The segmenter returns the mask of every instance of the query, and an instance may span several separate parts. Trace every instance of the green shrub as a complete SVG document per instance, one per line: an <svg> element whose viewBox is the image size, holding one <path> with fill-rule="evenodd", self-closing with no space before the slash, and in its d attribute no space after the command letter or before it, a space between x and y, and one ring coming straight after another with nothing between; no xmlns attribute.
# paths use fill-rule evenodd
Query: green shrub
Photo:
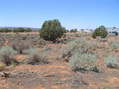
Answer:
<svg viewBox="0 0 119 89"><path fill-rule="evenodd" d="M25 29L21 27L17 28L15 28L14 27L13 32L25 32Z"/></svg>
<svg viewBox="0 0 119 89"><path fill-rule="evenodd" d="M0 32L6 32L4 33L11 32L12 32L12 30L7 28L0 28Z"/></svg>
<svg viewBox="0 0 119 89"><path fill-rule="evenodd" d="M94 54L81 54L77 53L71 57L70 60L70 65L72 70L75 71L92 71L99 72L98 68L96 66L97 56Z"/></svg>
<svg viewBox="0 0 119 89"><path fill-rule="evenodd" d="M106 62L107 67L112 68L119 69L119 62L117 61L117 57L111 56L112 57L108 57L104 59L105 64Z"/></svg>
<svg viewBox="0 0 119 89"><path fill-rule="evenodd" d="M70 32L78 32L78 30L76 29L71 29Z"/></svg>
<svg viewBox="0 0 119 89"><path fill-rule="evenodd" d="M31 49L24 50L23 53L28 55L27 61L26 59L24 62L24 63L29 64L35 65L42 64L48 64L49 63L47 59L45 54L43 52L39 52L36 48L29 48Z"/></svg>
<svg viewBox="0 0 119 89"><path fill-rule="evenodd" d="M95 38L98 36L101 36L99 37L103 38L107 37L108 33L105 27L103 26L98 27L100 28L96 28L96 29L93 33L92 37Z"/></svg>
<svg viewBox="0 0 119 89"><path fill-rule="evenodd" d="M19 27L20 28L15 28L11 31L16 32L32 32L32 29L31 28L27 28Z"/></svg>
<svg viewBox="0 0 119 89"><path fill-rule="evenodd" d="M25 32L32 32L32 29L30 28L25 28Z"/></svg>
<svg viewBox="0 0 119 89"><path fill-rule="evenodd" d="M16 51L11 47L7 46L3 46L0 50L0 61L8 66L12 64L17 63L17 62L14 57L16 56L17 52L18 51Z"/></svg>
<svg viewBox="0 0 119 89"><path fill-rule="evenodd" d="M43 24L41 29L40 30L40 37L44 39L45 40L51 41L55 42L57 39L62 37L65 32L65 28L63 28L58 20L48 20L50 21L45 21Z"/></svg>

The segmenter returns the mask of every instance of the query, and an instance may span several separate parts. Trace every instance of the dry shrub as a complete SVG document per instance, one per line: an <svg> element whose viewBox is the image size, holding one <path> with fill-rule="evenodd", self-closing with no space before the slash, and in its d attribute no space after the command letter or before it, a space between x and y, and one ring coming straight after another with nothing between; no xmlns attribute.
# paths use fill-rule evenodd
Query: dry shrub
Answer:
<svg viewBox="0 0 119 89"><path fill-rule="evenodd" d="M7 46L3 46L0 50L0 61L8 66L12 64L17 63L17 60L16 62L15 57L17 53L17 51L16 51L11 47Z"/></svg>
<svg viewBox="0 0 119 89"><path fill-rule="evenodd" d="M23 50L30 48L30 44L31 43L22 41L18 40L20 41L17 40L15 41L13 41L11 45L12 45L13 49L17 51L21 54L23 53Z"/></svg>
<svg viewBox="0 0 119 89"><path fill-rule="evenodd" d="M24 63L29 64L35 65L42 64L48 64L49 63L44 53L40 53L36 48L29 48L31 49L24 50L24 54L27 54L28 56L26 60L25 59Z"/></svg>

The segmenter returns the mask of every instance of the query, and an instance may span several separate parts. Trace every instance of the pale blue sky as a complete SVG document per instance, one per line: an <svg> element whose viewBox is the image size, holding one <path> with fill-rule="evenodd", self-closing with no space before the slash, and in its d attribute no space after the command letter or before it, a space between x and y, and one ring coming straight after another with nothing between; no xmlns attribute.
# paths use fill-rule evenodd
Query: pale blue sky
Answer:
<svg viewBox="0 0 119 89"><path fill-rule="evenodd" d="M0 26L25 27L36 27L40 28L42 24L45 20L58 19L59 19L63 26L67 28L79 28L77 29L84 28L95 28L100 25L104 25L108 27L110 27L114 26L119 27L119 0L0 0Z"/></svg>

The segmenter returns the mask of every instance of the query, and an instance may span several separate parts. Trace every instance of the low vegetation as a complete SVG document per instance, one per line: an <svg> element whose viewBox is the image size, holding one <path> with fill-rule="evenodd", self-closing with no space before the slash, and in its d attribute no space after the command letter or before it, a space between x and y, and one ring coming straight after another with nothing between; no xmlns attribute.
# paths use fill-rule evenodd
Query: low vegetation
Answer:
<svg viewBox="0 0 119 89"><path fill-rule="evenodd" d="M31 49L24 50L24 54L27 54L28 56L24 63L27 64L37 65L42 64L48 64L49 63L46 57L46 55L41 52L40 53L37 49L33 48L29 48Z"/></svg>
<svg viewBox="0 0 119 89"><path fill-rule="evenodd" d="M81 54L77 53L73 55L70 59L70 64L73 71L90 71L99 72L99 69L98 69L96 64L97 58L95 54L85 54L87 53L83 54Z"/></svg>
<svg viewBox="0 0 119 89"><path fill-rule="evenodd" d="M37 33L23 33L25 34L15 32L24 32L24 28L18 28L11 31L16 33L9 34L3 33L5 34L0 34L0 79L7 74L9 75L8 80L6 79L5 84L7 80L10 83L16 82L16 86L21 83L23 84L26 88L27 84L32 86L32 81L34 86L37 84L41 83L45 85L48 85L44 82L51 82L51 84L53 84L53 88L56 83L61 87L59 88L64 88L61 84L67 83L66 84L66 86L71 84L71 87L65 88L67 89L83 89L87 88L94 89L99 87L99 89L108 89L108 87L100 87L103 86L113 84L118 86L118 81L119 81L118 77L119 73L118 74L119 64L119 54L118 56L119 49L119 45L118 36L114 36L108 35L106 28L103 26L101 26L95 30L93 34L91 33L87 33L83 31L81 32L77 32L77 29L73 29L69 32L67 32L67 34L65 29L58 20L48 20L50 21L45 21L40 30L41 31L36 34ZM10 29L6 29L5 32L12 32L8 30ZM28 31L32 31L29 29L27 29ZM17 67L16 64L20 64ZM1 33L3 31L1 30L0 30ZM93 85L94 86L89 86L89 85ZM15 65L15 67L13 66L11 65ZM3 78L1 81L4 80ZM97 39L92 39L95 38Z"/></svg>
<svg viewBox="0 0 119 89"><path fill-rule="evenodd" d="M112 68L119 69L119 62L117 60L118 58L114 56L110 56L104 59L105 63L107 66L107 67Z"/></svg>
<svg viewBox="0 0 119 89"><path fill-rule="evenodd" d="M112 50L116 50L119 49L119 41L115 41L117 42L111 42L111 48Z"/></svg>
<svg viewBox="0 0 119 89"><path fill-rule="evenodd" d="M5 32L3 33L14 32L32 32L32 29L30 28L24 28L20 27L18 28L0 28L0 32L2 33Z"/></svg>
<svg viewBox="0 0 119 89"><path fill-rule="evenodd" d="M18 40L15 41L11 44L14 50L16 50L19 54L23 54L23 50L28 49L30 48L30 44L28 42L20 41L16 41Z"/></svg>
<svg viewBox="0 0 119 89"><path fill-rule="evenodd" d="M12 47L6 46L5 46L1 48L0 51L0 62L1 62L6 65L8 66L14 64L18 62L15 60L15 56L17 55L17 51L15 51Z"/></svg>
<svg viewBox="0 0 119 89"><path fill-rule="evenodd" d="M70 41L67 45L67 47L63 48L62 49L63 58L67 59L65 60L68 61L69 61L71 56L77 53L83 54L84 53L94 53L94 50L96 50L97 46L95 43L89 41L82 38L77 38L79 39L76 39L72 41Z"/></svg>

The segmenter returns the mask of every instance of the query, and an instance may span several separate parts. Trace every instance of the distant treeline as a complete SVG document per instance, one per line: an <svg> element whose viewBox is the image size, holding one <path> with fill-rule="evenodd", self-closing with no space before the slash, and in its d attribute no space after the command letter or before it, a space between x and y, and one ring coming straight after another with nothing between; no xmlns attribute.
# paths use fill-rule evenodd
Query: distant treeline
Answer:
<svg viewBox="0 0 119 89"><path fill-rule="evenodd" d="M30 28L0 28L0 32L31 32L34 31Z"/></svg>

